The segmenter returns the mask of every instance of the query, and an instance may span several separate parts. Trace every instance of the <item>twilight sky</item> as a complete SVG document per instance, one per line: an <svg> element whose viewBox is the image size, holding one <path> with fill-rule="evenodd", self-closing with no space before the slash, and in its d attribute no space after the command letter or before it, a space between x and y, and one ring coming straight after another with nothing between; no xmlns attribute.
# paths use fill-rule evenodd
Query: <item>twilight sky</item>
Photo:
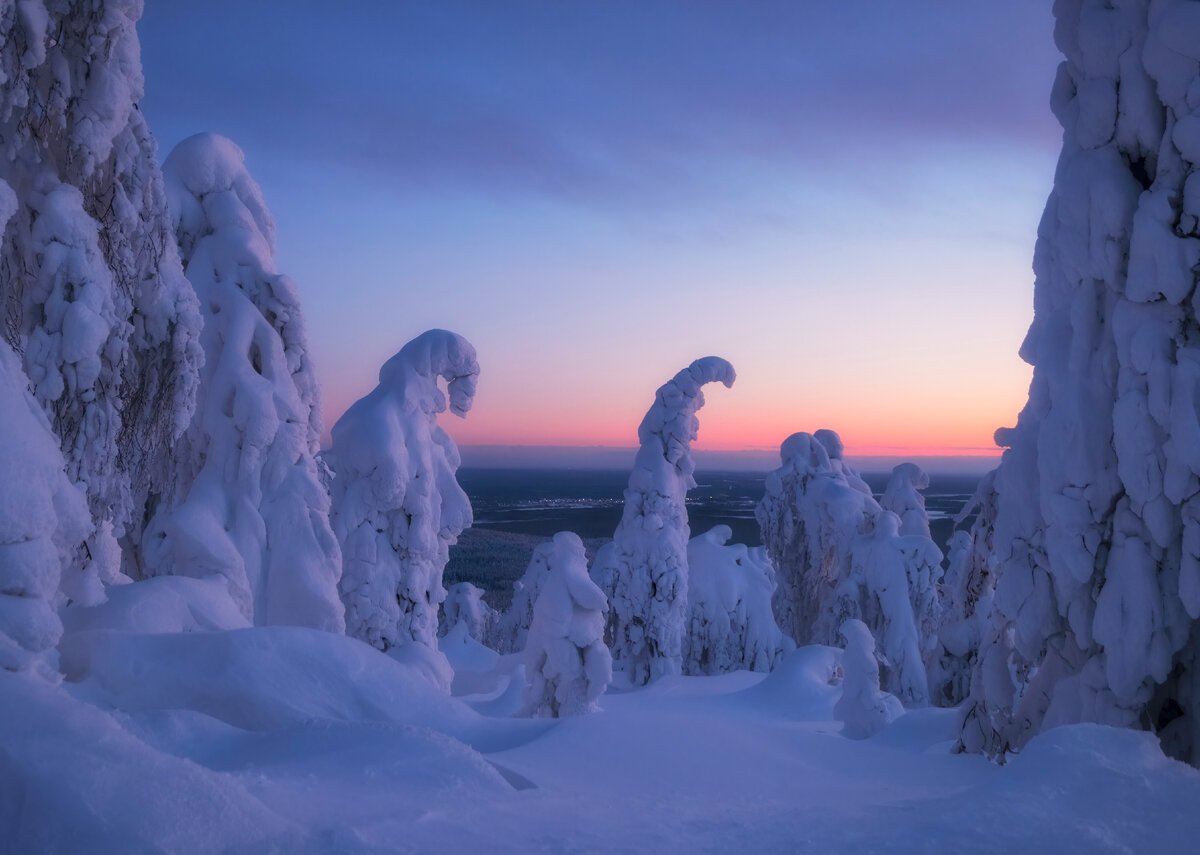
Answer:
<svg viewBox="0 0 1200 855"><path fill-rule="evenodd" d="M897 0L426 2L176 0L148 3L140 30L146 79L144 110L163 154L192 132L215 131L239 143L277 221L279 268L299 283L330 426L348 405L373 387L379 365L409 339L431 326L455 330L476 344L482 369L476 406L465 421L442 417L459 444L630 445L656 388L696 357L715 353L732 361L740 376L732 390L709 386L698 449L774 449L792 431L834 427L857 454L974 454L990 448L993 428L1012 423L1025 398L1031 371L1015 355L1032 314L1032 252L1038 217L1050 188L1060 135L1047 104L1057 58L1046 0Z"/></svg>

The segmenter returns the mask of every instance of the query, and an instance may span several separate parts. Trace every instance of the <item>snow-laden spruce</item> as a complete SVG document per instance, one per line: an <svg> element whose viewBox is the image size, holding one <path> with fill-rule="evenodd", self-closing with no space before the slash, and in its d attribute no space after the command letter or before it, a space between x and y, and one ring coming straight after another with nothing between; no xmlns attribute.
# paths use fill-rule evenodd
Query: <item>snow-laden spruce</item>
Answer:
<svg viewBox="0 0 1200 855"><path fill-rule="evenodd" d="M772 600L779 628L799 644L817 643L836 646L842 621L832 609L835 589L851 572L851 547L863 524L881 510L861 480L841 458L842 444L834 431L824 430L817 436L801 432L788 437L781 445L782 466L767 475L764 497L754 511L767 553L775 570L777 586Z"/></svg>
<svg viewBox="0 0 1200 855"><path fill-rule="evenodd" d="M147 504L171 482L171 445L189 423L202 357L197 340L201 322L194 295L181 271L152 140L138 105L143 85L135 26L141 3L82 0L73 3L0 0L0 177L14 188L18 204L0 242L0 298L6 319L3 336L21 357L33 393L59 439L69 478L84 486L95 528L64 568L62 586L70 600L87 605L103 600L105 583L115 582L121 570L139 576L132 547L140 537Z"/></svg>
<svg viewBox="0 0 1200 855"><path fill-rule="evenodd" d="M852 739L863 739L873 736L902 714L902 706L894 696L881 691L879 669L875 651L875 640L869 628L859 620L847 619L839 631L846 641L842 661L842 693L833 710L835 719L843 722L843 735Z"/></svg>
<svg viewBox="0 0 1200 855"><path fill-rule="evenodd" d="M928 516L922 491L928 488L930 482L929 475L914 463L904 462L895 467L879 503L883 509L895 513L900 521L900 533L906 535L920 535L930 539L931 535Z"/></svg>
<svg viewBox="0 0 1200 855"><path fill-rule="evenodd" d="M596 573L609 583L614 655L634 685L642 685L665 674L679 674L682 668L684 635L688 622L687 599L688 588L687 547L690 534L685 503L686 492L695 485L690 445L697 437L699 421L695 413L705 404L701 388L712 381L731 387L735 379L734 369L726 360L712 356L698 359L657 390L656 397L638 429L640 446L625 494L623 516L614 535L613 546L604 552L605 566Z"/></svg>
<svg viewBox="0 0 1200 855"><path fill-rule="evenodd" d="M578 536L570 532L560 532L553 538L546 577L536 600L524 655L528 684L523 715L558 717L591 712L599 709L598 700L612 680L612 658L603 638L607 602L604 593L589 578L584 546Z"/></svg>
<svg viewBox="0 0 1200 855"><path fill-rule="evenodd" d="M449 587L443 605L443 609L439 624L439 635L444 637L460 623L465 624L465 630L468 636L476 641L485 642L490 639L499 616L495 609L483 600L485 591L468 582L461 582Z"/></svg>
<svg viewBox="0 0 1200 855"><path fill-rule="evenodd" d="M775 575L762 547L750 548L743 544L728 544L733 532L728 525L720 525L689 541L687 553L689 625L685 636L683 673L691 675L716 674L735 670L770 671L793 646L778 629L772 610L771 598L775 587Z"/></svg>
<svg viewBox="0 0 1200 855"><path fill-rule="evenodd" d="M339 588L346 608L346 632L382 650L417 643L436 653L439 607L447 595L441 582L449 548L472 522L471 504L454 477L461 460L456 445L437 422L437 415L447 409L463 418L473 403L479 369L474 348L462 336L442 330L430 330L413 339L380 368L378 387L351 406L332 428L334 470L332 524L342 548L343 572ZM438 386L439 377L446 381L446 394Z"/></svg>
<svg viewBox="0 0 1200 855"><path fill-rule="evenodd" d="M549 572L549 565L556 548L554 543L550 541L536 546L523 576L514 583L512 600L508 609L497 618L491 638L494 648L502 654L521 652L525 647L529 627L532 623L534 606Z"/></svg>
<svg viewBox="0 0 1200 855"><path fill-rule="evenodd" d="M997 499L994 469L983 478L972 497L956 517L956 524L977 511L976 522L969 531L955 531L948 546L947 567L940 586L942 614L938 630L937 649L929 670L932 703L942 706L957 706L969 695L970 681L990 612L996 576L994 536Z"/></svg>
<svg viewBox="0 0 1200 855"><path fill-rule="evenodd" d="M0 341L0 466L0 670L40 672L51 678L58 668L46 660L60 638L62 627L56 609L61 569L92 529L84 495L65 475L63 457L43 411L27 390L28 382L17 357L6 342ZM5 218L5 185L0 181L0 224Z"/></svg>
<svg viewBox="0 0 1200 855"><path fill-rule="evenodd" d="M1063 146L1035 248L1034 319L1020 353L1034 368L1030 397L1014 429L997 431L997 443L1007 448L995 478L999 499L993 538L998 573L991 625L985 638L960 739L963 747L996 755L1019 749L1035 734L1057 724L1086 720L1156 729L1169 753L1200 765L1200 380L1200 344L1196 290L1200 248L1200 4L1186 0L1073 0L1055 4L1057 44L1066 56L1052 88L1051 107L1063 127Z"/></svg>
<svg viewBox="0 0 1200 855"><path fill-rule="evenodd" d="M850 574L835 589L832 620L861 619L875 638L875 655L885 670L882 679L883 688L896 696L907 706L928 705L929 697L926 664L936 652L936 636L940 615L937 586L941 576L941 554L931 540L921 535L900 535L900 520L893 512L881 510L852 542Z"/></svg>
<svg viewBox="0 0 1200 855"><path fill-rule="evenodd" d="M205 323L200 339L206 355L193 422L175 449L175 487L147 529L143 542L146 573L201 577L218 573L226 578L233 599L252 623L298 625L338 632L344 631L343 608L336 589L342 558L329 524L329 501L314 458L320 436L319 406L294 284L274 271L274 225L259 188L245 168L242 150L224 137L202 133L180 143L163 164L167 190L185 271L200 301Z"/></svg>

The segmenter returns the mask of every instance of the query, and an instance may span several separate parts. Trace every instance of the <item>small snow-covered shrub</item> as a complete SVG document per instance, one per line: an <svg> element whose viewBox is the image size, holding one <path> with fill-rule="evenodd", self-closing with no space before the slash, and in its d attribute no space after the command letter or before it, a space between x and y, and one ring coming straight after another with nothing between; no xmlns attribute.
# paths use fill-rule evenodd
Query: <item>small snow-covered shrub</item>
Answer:
<svg viewBox="0 0 1200 855"><path fill-rule="evenodd" d="M508 610L496 619L491 637L496 650L502 653L517 653L524 649L529 628L533 618L534 605L549 572L549 564L556 548L552 541L536 545L526 570L522 577L514 583L513 596Z"/></svg>
<svg viewBox="0 0 1200 855"><path fill-rule="evenodd" d="M523 714L556 717L598 710L598 700L612 679L612 657L603 640L606 600L603 593L588 577L585 549L578 535L561 531L554 538L548 573L537 599L525 649L526 674L529 681Z"/></svg>
<svg viewBox="0 0 1200 855"><path fill-rule="evenodd" d="M663 675L681 673L683 654L683 639L687 624L687 546L690 535L685 502L687 491L695 485L690 445L697 436L699 421L695 414L705 404L701 388L712 381L731 387L736 375L730 363L717 357L704 357L693 362L660 388L638 431L640 445L625 495L623 517L614 535L612 548L604 552L606 566L600 573L611 585L613 653L634 685L642 685Z"/></svg>
<svg viewBox="0 0 1200 855"><path fill-rule="evenodd" d="M873 736L902 714L903 710L897 699L881 690L873 636L867 626L860 621L851 619L842 624L841 633L846 642L842 662L843 673L842 694L833 709L835 719L843 722L843 735L852 739L863 739Z"/></svg>
<svg viewBox="0 0 1200 855"><path fill-rule="evenodd" d="M729 526L720 525L690 540L688 547L689 587L688 591L689 625L685 643L684 674L720 674L733 670L770 671L792 646L776 625L771 605L771 596L775 586L774 575L762 547L751 549L743 544L728 544L732 532Z"/></svg>
<svg viewBox="0 0 1200 855"><path fill-rule="evenodd" d="M443 605L440 635L444 637L460 623L465 624L467 635L476 641L484 642L491 635L498 616L497 612L483 600L484 591L468 582L463 582L454 585L447 589L447 595Z"/></svg>
<svg viewBox="0 0 1200 855"><path fill-rule="evenodd" d="M447 595L441 581L450 546L472 521L471 504L454 477L461 459L452 438L438 425L437 414L448 408L461 418L472 406L479 369L474 348L461 336L442 330L429 330L408 343L380 369L378 387L351 406L333 427L332 526L342 546L343 568L340 589L346 609L347 633L385 651L415 642L436 654L439 607ZM438 377L446 380L448 397L438 386Z"/></svg>
<svg viewBox="0 0 1200 855"><path fill-rule="evenodd" d="M931 538L929 522L922 491L928 488L930 482L929 475L914 463L905 462L894 467L892 475L879 502L881 507L896 514L900 521L900 533L906 535L919 535Z"/></svg>

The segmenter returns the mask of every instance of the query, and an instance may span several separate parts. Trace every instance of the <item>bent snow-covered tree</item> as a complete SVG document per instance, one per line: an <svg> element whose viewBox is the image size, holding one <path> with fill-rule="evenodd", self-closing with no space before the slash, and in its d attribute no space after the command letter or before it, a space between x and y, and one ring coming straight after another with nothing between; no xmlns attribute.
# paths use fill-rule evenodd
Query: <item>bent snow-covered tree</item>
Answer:
<svg viewBox="0 0 1200 855"><path fill-rule="evenodd" d="M560 532L554 537L548 563L548 572L536 601L525 650L525 663L528 682L523 715L557 717L585 713L598 710L598 700L612 680L612 657L603 639L607 603L604 593L589 578L584 547L578 536L569 532Z"/></svg>
<svg viewBox="0 0 1200 855"><path fill-rule="evenodd" d="M770 671L790 648L794 648L778 628L772 610L771 598L775 588L775 575L761 546L751 549L743 544L728 544L733 532L728 525L720 525L690 540L688 547L688 628L685 636L683 673L694 675L722 673L735 670Z"/></svg>
<svg viewBox="0 0 1200 855"><path fill-rule="evenodd" d="M728 361L712 356L696 360L657 391L655 400L638 429L640 446L625 494L624 510L611 547L604 553L609 566L597 573L612 586L613 653L634 685L642 685L665 674L679 674L682 666L683 638L687 623L687 546L690 534L685 503L686 492L695 485L690 445L697 436L699 422L696 413L704 404L703 385L719 381L729 388L735 380L735 371Z"/></svg>
<svg viewBox="0 0 1200 855"><path fill-rule="evenodd" d="M438 424L437 415L447 409L447 395L438 387L438 378L446 380L449 410L464 417L473 402L479 370L474 349L463 337L443 330L430 330L409 342L380 369L378 387L349 408L332 429L334 471L332 524L343 549L343 571L340 587L346 610L347 633L385 651L414 642L436 652L439 607L447 594L441 582L449 548L472 520L471 504L454 477L461 460L455 443Z"/></svg>
<svg viewBox="0 0 1200 855"><path fill-rule="evenodd" d="M906 462L895 467L879 503L883 509L895 513L900 521L900 533L906 535L921 535L927 538L931 537L929 521L922 492L929 487L929 475L914 463Z"/></svg>
<svg viewBox="0 0 1200 855"><path fill-rule="evenodd" d="M14 189L17 203L0 245L0 309L5 320L0 334L21 357L34 397L45 410L59 439L69 478L83 485L96 528L63 569L63 591L74 602L91 605L104 599L104 583L114 581L123 563L119 540L129 547L140 537L147 500L170 484L170 448L190 419L202 357L197 340L201 323L194 296L180 268L152 140L138 107L143 85L135 26L142 4L82 0L72 3L0 0L0 177ZM136 577L132 549L125 548L126 570Z"/></svg>
<svg viewBox="0 0 1200 855"><path fill-rule="evenodd" d="M993 541L998 574L991 625L983 644L960 739L962 748L1002 755L1054 724L1088 721L1153 728L1170 754L1200 764L1200 313L1196 298L1200 246L1200 4L1190 0L1067 0L1055 4L1057 43L1064 54L1050 102L1064 130L1063 147L1035 249L1035 315L1020 353L1034 368L1030 397L1014 428L996 433L1006 450L996 475L998 502Z"/></svg>
<svg viewBox="0 0 1200 855"><path fill-rule="evenodd" d="M846 642L842 661L843 678L841 695L832 709L835 719L843 722L843 735L852 739L864 739L876 734L903 713L902 707L895 697L881 690L878 662L875 652L875 640L867 626L858 620L847 619L840 631Z"/></svg>
<svg viewBox="0 0 1200 855"><path fill-rule="evenodd" d="M224 137L201 133L178 144L164 164L167 189L185 271L200 300L204 323L201 340L205 354L195 418L175 450L174 489L148 527L143 543L146 574L224 575L233 599L252 623L297 625L338 632L345 628L336 583L341 571L340 550L329 524L329 498L318 473L319 408L295 286L274 270L274 225L259 189L245 168L242 150Z"/></svg>
<svg viewBox="0 0 1200 855"><path fill-rule="evenodd" d="M448 587L439 624L439 635L444 637L460 623L465 624L466 635L475 640L486 644L493 633L498 616L496 610L483 600L484 591L469 582L462 582Z"/></svg>

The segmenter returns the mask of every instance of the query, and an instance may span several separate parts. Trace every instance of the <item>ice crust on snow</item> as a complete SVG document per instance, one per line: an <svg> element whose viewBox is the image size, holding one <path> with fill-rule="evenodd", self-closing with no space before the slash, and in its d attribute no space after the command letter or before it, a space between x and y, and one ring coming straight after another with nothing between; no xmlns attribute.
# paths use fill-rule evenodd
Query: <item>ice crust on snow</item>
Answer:
<svg viewBox="0 0 1200 855"><path fill-rule="evenodd" d="M1182 0L1135 0L1115 6L1101 0L1065 0L1056 4L1056 41L1066 57L1053 87L1051 105L1064 130L1061 155L1035 246L1035 314L1021 353L1035 368L1029 397L1015 428L997 432L997 443L1007 448L995 477L998 503L992 536L997 575L992 618L982 645L961 738L963 748L1000 755L1020 748L1053 723L1088 721L1147 726L1157 730L1171 754L1200 763L1200 546L1200 422L1195 401L1200 365L1195 288L1200 249L1200 157L1195 133L1200 97L1196 4Z"/></svg>
<svg viewBox="0 0 1200 855"><path fill-rule="evenodd" d="M479 370L474 349L463 337L443 330L430 330L409 342L380 368L378 387L349 408L332 428L334 477L332 485L332 524L342 548L343 568L339 589L346 608L346 632L382 650L413 643L423 645L436 655L439 607L447 595L441 581L450 546L473 519L470 502L454 477L461 459L452 438L438 425L437 415L447 409L461 417L472 407ZM446 394L437 386L439 377L446 381Z"/></svg>
<svg viewBox="0 0 1200 855"><path fill-rule="evenodd" d="M716 674L741 669L766 672L772 670L788 650L795 647L776 625L770 598L775 588L775 575L762 547L749 548L743 544L729 544L733 532L728 525L720 525L690 540L687 551L689 623L685 638L683 672L691 675Z"/></svg>
<svg viewBox="0 0 1200 855"><path fill-rule="evenodd" d="M548 571L536 600L524 652L525 671L528 683L523 711L525 715L559 717L597 711L598 700L612 680L612 657L604 641L605 613L609 605L603 591L589 578L584 546L579 537L572 532L560 532L552 539L553 550L548 556Z"/></svg>
<svg viewBox="0 0 1200 855"><path fill-rule="evenodd" d="M683 663L683 644L688 622L687 546L690 535L685 502L687 490L695 486L690 444L697 437L699 422L696 413L704 405L702 386L715 381L731 388L736 376L731 364L717 356L699 358L660 388L638 431L640 445L626 491L623 514L610 547L597 556L595 574L603 583L611 605L612 654L634 685L642 685L661 676L680 673Z"/></svg>
<svg viewBox="0 0 1200 855"><path fill-rule="evenodd" d="M314 457L320 434L319 403L294 284L274 270L274 226L260 191L246 169L242 151L228 139L204 133L182 141L164 163L165 182L185 271L199 299L204 319L201 341L205 354L195 418L175 448L175 484L143 537L144 570L148 575L223 576L246 619L252 623L297 625L344 632L343 607L336 588L341 569L340 547L329 525L329 500Z"/></svg>

